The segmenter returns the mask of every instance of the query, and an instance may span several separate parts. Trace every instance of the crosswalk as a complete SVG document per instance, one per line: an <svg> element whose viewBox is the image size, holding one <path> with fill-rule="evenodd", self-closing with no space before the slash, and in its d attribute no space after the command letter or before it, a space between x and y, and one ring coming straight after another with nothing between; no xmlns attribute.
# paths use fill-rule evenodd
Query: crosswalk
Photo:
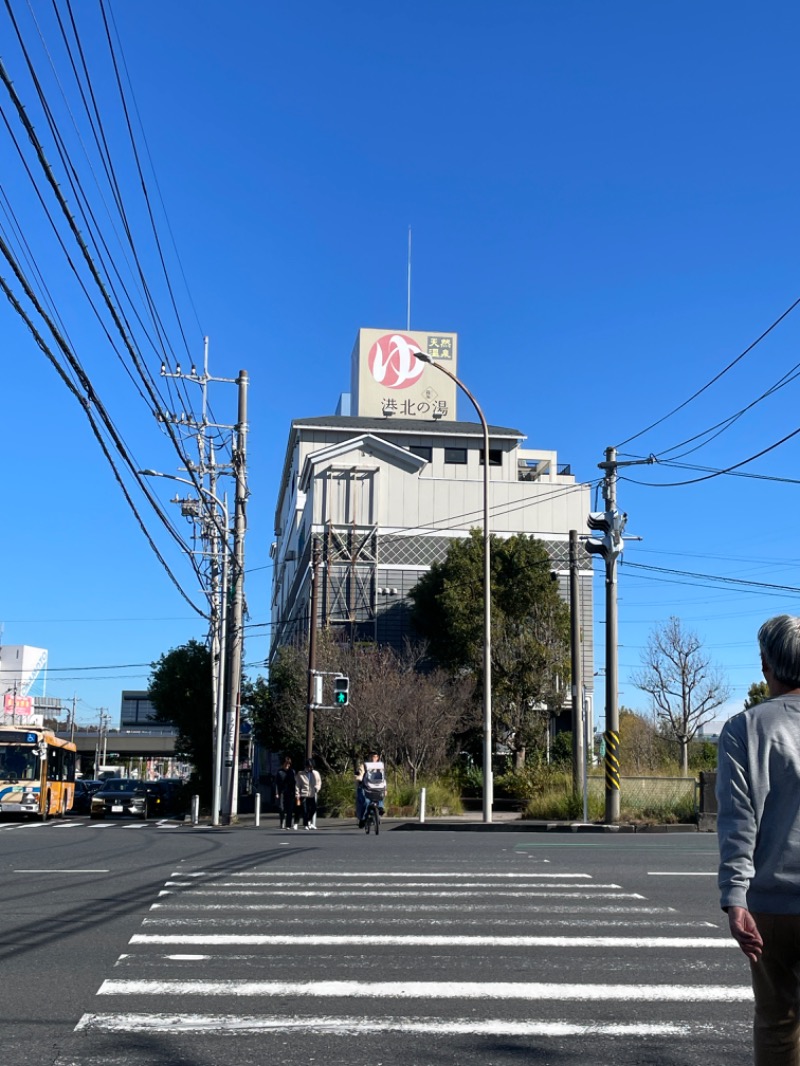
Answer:
<svg viewBox="0 0 800 1066"><path fill-rule="evenodd" d="M143 821L115 820L79 820L20 821L0 823L0 832L43 830L47 832L73 830L95 831L113 829L133 830L152 829L171 829L182 828L185 824L189 828L198 828L207 829L207 826L192 826L188 823L178 820L166 818Z"/></svg>
<svg viewBox="0 0 800 1066"><path fill-rule="evenodd" d="M202 1062L250 1062L245 1049L253 1047L254 1062L401 1063L516 1063L531 1041L553 1041L562 1062L584 1061L589 1036L598 1062L730 1062L731 1049L746 1046L751 997L733 941L709 920L683 914L624 886L624 877L599 879L581 870L523 872L443 870L343 872L255 867L228 872L180 869L165 881L140 927L97 992L95 1007L79 1019L77 1037L112 1039L118 1053L121 1039L164 1038L182 1050L224 1044ZM351 1054L347 1036L372 1041L381 1054ZM665 1041L675 1054L662 1060L646 1055ZM69 1059L75 1066L96 1061L88 1057ZM223 1041L238 1039L236 1055Z"/></svg>

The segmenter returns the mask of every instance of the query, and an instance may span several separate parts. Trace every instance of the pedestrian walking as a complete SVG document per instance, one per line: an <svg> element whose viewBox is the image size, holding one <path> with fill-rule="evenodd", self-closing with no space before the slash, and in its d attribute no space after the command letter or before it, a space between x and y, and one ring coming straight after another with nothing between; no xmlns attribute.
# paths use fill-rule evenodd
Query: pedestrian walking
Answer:
<svg viewBox="0 0 800 1066"><path fill-rule="evenodd" d="M765 621L758 633L762 668L770 698L730 718L720 734L717 787L721 906L727 913L731 933L750 962L755 1005L753 1034L755 1066L796 1066L800 1059L800 802L800 618L783 615Z"/></svg>
<svg viewBox="0 0 800 1066"><path fill-rule="evenodd" d="M304 828L308 830L317 828L316 821L318 796L322 786L320 773L314 768L313 760L309 759L306 763L303 771L299 771L297 775L297 786L301 804Z"/></svg>
<svg viewBox="0 0 800 1066"><path fill-rule="evenodd" d="M296 814L297 786L295 772L292 768L292 759L285 755L282 765L276 773L274 797L278 805L280 824L280 829L292 829Z"/></svg>

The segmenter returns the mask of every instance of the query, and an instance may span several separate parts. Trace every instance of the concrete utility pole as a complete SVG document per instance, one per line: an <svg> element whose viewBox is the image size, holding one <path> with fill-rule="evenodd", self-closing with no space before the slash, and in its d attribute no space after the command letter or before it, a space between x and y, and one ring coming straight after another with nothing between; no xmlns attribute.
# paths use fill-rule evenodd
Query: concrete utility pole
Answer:
<svg viewBox="0 0 800 1066"><path fill-rule="evenodd" d="M603 492L605 511L590 514L587 523L590 529L602 534L602 540L587 540L585 546L590 553L599 554L604 558L606 574L605 586L606 620L605 678L605 820L607 824L618 824L620 815L619 728L618 697L618 627L617 604L617 560L623 549L622 533L628 515L618 513L616 492L617 470L616 448L610 447L606 449L606 460L597 465L604 471Z"/></svg>
<svg viewBox="0 0 800 1066"><path fill-rule="evenodd" d="M233 547L233 600L229 620L229 643L230 655L227 681L228 689L228 716L225 765L229 774L224 793L223 812L231 822L238 820L238 747L241 706L241 692L243 641L244 595L243 589L247 491L246 446L248 428L247 417L247 398L249 379L247 371L241 369L238 378L238 419L236 429L236 446L232 455L236 484Z"/></svg>
<svg viewBox="0 0 800 1066"><path fill-rule="evenodd" d="M572 699L572 744L573 766L573 793L583 795L585 809L585 774L584 721L581 644L581 606L578 564L578 530L569 530L570 599Z"/></svg>
<svg viewBox="0 0 800 1066"><path fill-rule="evenodd" d="M606 823L618 824L620 816L619 722L618 695L618 608L617 563L619 551L609 551L606 560L606 668L605 775ZM607 447L603 490L606 512L618 518L616 489L617 477L616 449Z"/></svg>
<svg viewBox="0 0 800 1066"><path fill-rule="evenodd" d="M315 535L312 540L311 585L309 631L308 674L308 692L306 734L306 759L311 759L313 755L314 729L315 683L316 673L316 656L318 616L319 570L321 559L321 547L319 541L319 537Z"/></svg>

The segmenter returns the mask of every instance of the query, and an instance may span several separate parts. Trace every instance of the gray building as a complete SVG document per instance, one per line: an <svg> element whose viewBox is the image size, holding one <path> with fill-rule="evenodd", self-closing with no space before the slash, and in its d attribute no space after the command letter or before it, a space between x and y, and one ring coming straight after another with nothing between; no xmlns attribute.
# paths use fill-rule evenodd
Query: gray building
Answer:
<svg viewBox="0 0 800 1066"><path fill-rule="evenodd" d="M449 542L483 526L484 444L481 423L457 420L456 389L451 377L413 357L420 351L453 375L457 372L457 335L360 330L351 358L351 392L341 397L337 415L297 418L291 424L275 512L270 660L279 646L307 637L310 624L311 552L315 537L321 549L317 626L341 631L348 640L368 640L401 648L405 639L414 637L408 593L432 564L445 558ZM564 599L569 597L569 530L584 531L590 506L589 486L577 483L568 466L559 463L556 451L526 448L524 434L513 427L489 426L489 486L490 532L501 538L523 533L545 542ZM593 616L591 556L580 546L580 575L583 678L591 736L593 683Z"/></svg>
<svg viewBox="0 0 800 1066"><path fill-rule="evenodd" d="M430 382L414 380L423 398L420 402L380 394L374 382L362 383L373 362L379 331L363 331L371 347L357 341L353 355L351 395L357 396L356 413L294 419L291 425L275 513L275 539L270 550L274 565L271 612L272 636L270 659L281 645L306 637L309 630L312 541L317 538L321 551L317 625L341 632L347 639L368 640L401 648L405 639L414 637L408 593L431 564L445 558L449 542L483 526L484 436L479 422L457 420L454 395L436 389L437 371L429 366ZM489 426L489 500L491 533L500 538L522 533L541 539L547 548L565 600L569 593L568 530L584 530L590 506L589 487L577 483L568 466L559 463L555 451L525 448L525 434L514 428ZM590 725L593 682L592 558L580 547L583 678ZM402 341L441 352L442 337L451 337L447 369L455 373L456 335L384 334L382 341ZM392 367L392 351L385 347L380 368L383 383ZM339 411L350 411L350 396L341 397Z"/></svg>

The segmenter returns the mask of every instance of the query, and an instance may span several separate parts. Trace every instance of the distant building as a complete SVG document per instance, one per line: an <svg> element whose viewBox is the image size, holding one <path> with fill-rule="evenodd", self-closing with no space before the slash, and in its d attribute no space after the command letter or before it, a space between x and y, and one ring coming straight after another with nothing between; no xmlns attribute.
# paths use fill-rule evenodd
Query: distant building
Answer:
<svg viewBox="0 0 800 1066"><path fill-rule="evenodd" d="M346 634L349 639L374 641L400 649L405 639L413 637L408 593L433 563L444 560L450 542L483 525L484 441L480 422L457 420L455 384L435 367L413 358L421 350L456 374L457 335L361 329L351 358L351 393L340 400L337 414L292 420L276 507L273 561L271 658L279 646L306 636L309 629L311 544L317 537L323 560L317 624ZM524 532L545 544L565 599L569 590L568 541L570 529L584 530L590 506L588 486L577 484L569 467L558 462L556 451L523 447L526 437L518 429L489 426L489 505L491 533L500 539ZM581 544L579 552L584 683L590 715L593 684L592 560Z"/></svg>
<svg viewBox="0 0 800 1066"><path fill-rule="evenodd" d="M43 713L34 705L38 697L45 697L48 653L46 649L25 645L0 645L0 692L2 696L2 724L16 724L43 725Z"/></svg>
<svg viewBox="0 0 800 1066"><path fill-rule="evenodd" d="M155 717L155 709L149 698L148 691L123 690L121 696L120 729L149 730L163 731L165 723L157 721Z"/></svg>

